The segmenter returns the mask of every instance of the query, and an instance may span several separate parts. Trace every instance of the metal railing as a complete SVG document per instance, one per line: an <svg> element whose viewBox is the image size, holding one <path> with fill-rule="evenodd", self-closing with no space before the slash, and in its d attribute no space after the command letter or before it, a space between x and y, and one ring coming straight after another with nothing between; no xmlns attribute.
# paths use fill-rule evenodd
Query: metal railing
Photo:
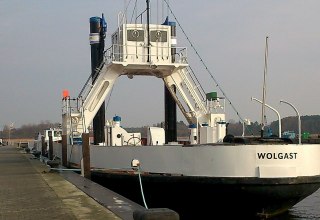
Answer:
<svg viewBox="0 0 320 220"><path fill-rule="evenodd" d="M154 64L166 62L166 63L179 64L187 64L187 47L181 47L156 47L150 46L150 50L151 52L150 56L143 51L147 51L145 46L141 45L132 46L126 45L120 45L114 44L104 52L104 57L102 63L95 69L95 73L90 75L87 80L80 92L77 98L85 101L91 90L96 79L97 79L105 65L108 65L113 62L120 62L146 64L150 64L150 63ZM175 53L171 56L171 49L175 49ZM127 53L124 51L132 51L132 47L135 52L131 53ZM150 62L147 62L148 56L151 58Z"/></svg>
<svg viewBox="0 0 320 220"><path fill-rule="evenodd" d="M120 45L114 44L109 48L107 49L105 54L106 60L106 64L113 62L144 63L146 64L153 63L165 62L175 64L187 64L187 47L176 47L154 46L145 46L143 43L139 44L135 45ZM173 55L171 49L175 49L175 53ZM147 53L149 47L150 54Z"/></svg>

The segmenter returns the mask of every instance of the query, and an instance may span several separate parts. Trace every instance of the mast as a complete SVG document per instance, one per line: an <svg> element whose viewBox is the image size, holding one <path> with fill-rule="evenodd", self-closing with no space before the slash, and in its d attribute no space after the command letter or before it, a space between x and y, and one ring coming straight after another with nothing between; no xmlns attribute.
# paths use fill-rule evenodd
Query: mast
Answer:
<svg viewBox="0 0 320 220"><path fill-rule="evenodd" d="M147 10L146 8L147 12L147 42L148 40L147 51L148 55L147 62L150 62L151 61L150 56L150 26L149 28L150 24L150 7L149 5L150 1L148 0L146 0Z"/></svg>
<svg viewBox="0 0 320 220"><path fill-rule="evenodd" d="M265 58L264 75L263 83L262 100L262 108L261 125L261 138L263 138L265 123L265 115L266 97L266 83L267 67L268 49L268 35L266 38L265 54Z"/></svg>

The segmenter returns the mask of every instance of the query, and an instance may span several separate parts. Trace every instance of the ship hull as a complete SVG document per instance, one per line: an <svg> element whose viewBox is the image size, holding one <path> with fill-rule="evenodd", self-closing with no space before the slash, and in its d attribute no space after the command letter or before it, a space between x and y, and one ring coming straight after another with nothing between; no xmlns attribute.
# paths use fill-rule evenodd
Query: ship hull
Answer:
<svg viewBox="0 0 320 220"><path fill-rule="evenodd" d="M178 212L182 219L199 219L210 216L220 215L229 215L257 217L271 217L285 212L297 203L310 195L320 188L320 144L306 144L302 145L290 144L275 144L268 143L255 145L237 144L223 144L192 146L165 146L113 147L90 145L90 162L92 169L92 180L134 201L143 205L139 182L139 176L136 171L137 167L132 167L132 160L140 161L141 178L147 205L151 208L170 208ZM82 156L82 150L81 146L68 147L69 164L79 166Z"/></svg>
<svg viewBox="0 0 320 220"><path fill-rule="evenodd" d="M181 219L197 219L218 216L233 217L231 216L257 218L267 218L282 214L293 206L319 189L320 185L320 176L287 178L257 178L233 177L229 178L209 177L185 176L177 176L150 174L143 174L141 177L144 195L148 208L169 208L179 213ZM143 203L138 174L130 172L118 172L104 170L104 171L92 171L92 180L142 205Z"/></svg>

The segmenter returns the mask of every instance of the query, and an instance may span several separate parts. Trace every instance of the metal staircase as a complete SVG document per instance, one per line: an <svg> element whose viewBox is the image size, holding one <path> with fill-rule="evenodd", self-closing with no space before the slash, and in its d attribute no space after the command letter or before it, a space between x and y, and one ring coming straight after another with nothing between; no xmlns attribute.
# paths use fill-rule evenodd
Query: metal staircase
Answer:
<svg viewBox="0 0 320 220"><path fill-rule="evenodd" d="M72 144L72 140L76 137L81 137L82 132L87 132L88 127L92 122L94 117L110 91L116 79L118 78L122 71L122 65L114 64L110 63L107 67L103 61L96 73L94 78L90 75L83 88L80 93L76 99L72 99L68 97L63 98L63 108L62 117L63 125L63 134L67 134L70 138L69 144Z"/></svg>
<svg viewBox="0 0 320 220"><path fill-rule="evenodd" d="M206 102L205 98L205 94L201 86L196 82L192 76L193 72L190 67L185 67L187 68L180 69L174 72L168 76L163 78L164 82L171 93L177 104L187 120L191 124L196 122L196 118L201 115L208 113L205 103ZM177 88L175 93L174 88Z"/></svg>

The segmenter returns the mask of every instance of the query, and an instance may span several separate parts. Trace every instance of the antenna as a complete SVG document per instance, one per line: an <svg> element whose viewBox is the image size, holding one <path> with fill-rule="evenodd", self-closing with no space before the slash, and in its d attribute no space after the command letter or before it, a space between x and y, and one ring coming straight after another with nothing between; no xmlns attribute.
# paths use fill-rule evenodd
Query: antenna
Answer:
<svg viewBox="0 0 320 220"><path fill-rule="evenodd" d="M266 38L265 54L265 58L264 75L263 87L262 102L262 108L261 125L261 138L263 138L265 123L266 125L265 114L266 96L266 83L267 67L268 49L268 35Z"/></svg>

